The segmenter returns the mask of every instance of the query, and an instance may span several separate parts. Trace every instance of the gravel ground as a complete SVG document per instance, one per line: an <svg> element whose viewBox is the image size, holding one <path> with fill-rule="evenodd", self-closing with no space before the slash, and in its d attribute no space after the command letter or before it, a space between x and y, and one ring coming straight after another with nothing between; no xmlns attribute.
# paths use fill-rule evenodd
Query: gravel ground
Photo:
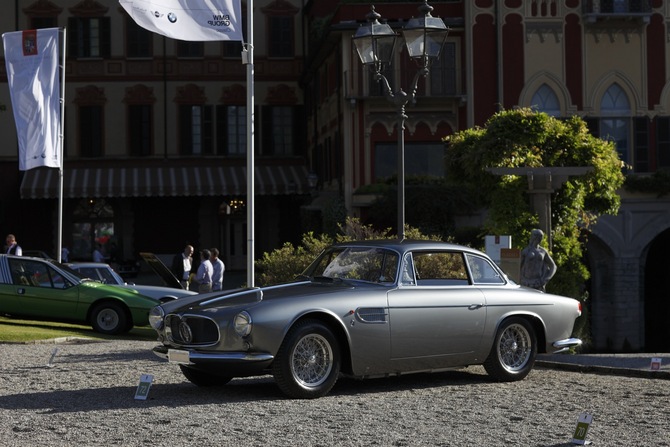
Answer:
<svg viewBox="0 0 670 447"><path fill-rule="evenodd" d="M0 446L11 446L323 446L569 446L580 412L590 412L594 417L587 439L597 446L670 446L670 381L584 373L536 367L524 381L513 383L491 383L481 366L456 371L360 381L342 378L328 396L314 400L291 400L282 396L271 377L238 378L221 388L197 388L186 381L176 367L155 357L150 351L156 342L138 341L111 342L50 344L0 344ZM154 382L146 401L134 399L141 374L153 374ZM49 367L48 363L55 349L59 349Z"/></svg>

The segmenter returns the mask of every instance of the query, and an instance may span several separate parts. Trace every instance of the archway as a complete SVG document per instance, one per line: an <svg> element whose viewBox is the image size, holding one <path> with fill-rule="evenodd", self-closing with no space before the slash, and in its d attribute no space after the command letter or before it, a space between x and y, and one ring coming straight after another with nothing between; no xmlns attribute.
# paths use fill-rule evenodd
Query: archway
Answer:
<svg viewBox="0 0 670 447"><path fill-rule="evenodd" d="M611 278L615 271L614 260L614 255L608 245L596 235L591 234L588 239L587 248L585 254L591 276L586 285L586 290L588 294L588 299L584 304L584 314L587 319L591 340L586 340L590 349L596 352L611 352L616 350L613 334L617 328L613 325L615 311L612 299L615 295Z"/></svg>
<svg viewBox="0 0 670 447"><path fill-rule="evenodd" d="M667 257L670 250L670 228L657 236L651 243L649 247L645 265L644 297L645 315L645 352L670 352L670 326L668 322L670 315L670 298L667 291L667 279L670 274L670 262Z"/></svg>

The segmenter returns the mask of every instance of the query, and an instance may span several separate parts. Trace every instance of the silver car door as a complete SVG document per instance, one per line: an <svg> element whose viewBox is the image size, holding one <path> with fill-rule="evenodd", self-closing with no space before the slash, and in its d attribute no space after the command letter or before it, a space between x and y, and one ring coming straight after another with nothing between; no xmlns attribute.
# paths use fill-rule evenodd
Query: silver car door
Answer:
<svg viewBox="0 0 670 447"><path fill-rule="evenodd" d="M426 357L435 357L436 364L442 364L440 358L471 353L477 351L481 343L486 321L486 303L484 294L469 282L462 253L458 252L446 252L430 253L420 252L405 260L406 264L413 261L416 276L415 281L406 281L398 288L389 292L388 296L391 337L391 354L393 359L400 359Z"/></svg>

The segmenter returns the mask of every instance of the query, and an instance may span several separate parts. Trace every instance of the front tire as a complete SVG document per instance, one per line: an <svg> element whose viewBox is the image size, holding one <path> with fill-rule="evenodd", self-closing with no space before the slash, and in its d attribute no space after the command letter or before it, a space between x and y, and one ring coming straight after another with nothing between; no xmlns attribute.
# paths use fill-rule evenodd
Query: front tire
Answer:
<svg viewBox="0 0 670 447"><path fill-rule="evenodd" d="M100 333L111 335L116 335L128 331L132 328L132 324L127 315L125 308L120 304L113 302L105 302L95 306L91 313L91 323L94 330Z"/></svg>
<svg viewBox="0 0 670 447"><path fill-rule="evenodd" d="M232 380L232 377L218 375L197 370L181 364L179 366L185 378L195 385L201 387L223 386Z"/></svg>
<svg viewBox="0 0 670 447"><path fill-rule="evenodd" d="M498 330L490 353L484 364L485 369L490 376L500 381L518 381L526 377L533 367L537 353L537 339L534 329L527 320L517 317L513 317L503 321Z"/></svg>
<svg viewBox="0 0 670 447"><path fill-rule="evenodd" d="M333 387L339 376L341 361L339 344L331 330L321 322L314 320L306 320L296 324L290 331L281 346L273 363L272 368L273 375L278 386L283 393L293 398L316 398L326 395Z"/></svg>

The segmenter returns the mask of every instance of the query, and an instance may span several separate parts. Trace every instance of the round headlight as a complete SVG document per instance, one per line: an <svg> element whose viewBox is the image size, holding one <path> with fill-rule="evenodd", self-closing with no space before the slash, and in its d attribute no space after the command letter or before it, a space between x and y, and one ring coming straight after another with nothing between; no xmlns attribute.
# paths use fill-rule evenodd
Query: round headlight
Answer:
<svg viewBox="0 0 670 447"><path fill-rule="evenodd" d="M157 306L152 308L149 314L149 322L152 328L157 331L162 329L165 315L164 311L161 306Z"/></svg>
<svg viewBox="0 0 670 447"><path fill-rule="evenodd" d="M235 331L240 337L244 337L248 336L251 332L252 328L252 320L250 315L247 311L242 311L236 315L233 322Z"/></svg>

